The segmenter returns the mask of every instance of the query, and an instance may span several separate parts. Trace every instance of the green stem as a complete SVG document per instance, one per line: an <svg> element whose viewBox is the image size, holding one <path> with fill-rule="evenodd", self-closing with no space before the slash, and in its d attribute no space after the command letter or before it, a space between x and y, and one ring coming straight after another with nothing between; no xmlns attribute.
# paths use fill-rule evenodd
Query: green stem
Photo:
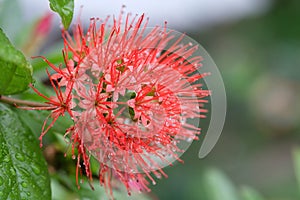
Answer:
<svg viewBox="0 0 300 200"><path fill-rule="evenodd" d="M0 101L8 104L15 105L23 105L31 107L47 107L50 105L48 104L35 102L24 100L23 100L12 98L5 96L0 95Z"/></svg>

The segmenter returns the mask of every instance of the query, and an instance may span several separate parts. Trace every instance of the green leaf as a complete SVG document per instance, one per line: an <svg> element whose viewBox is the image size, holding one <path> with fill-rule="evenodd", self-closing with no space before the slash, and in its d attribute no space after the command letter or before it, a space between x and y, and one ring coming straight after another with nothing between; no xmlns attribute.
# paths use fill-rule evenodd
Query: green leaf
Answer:
<svg viewBox="0 0 300 200"><path fill-rule="evenodd" d="M68 28L71 22L73 17L74 7L74 0L49 0L50 4L50 8L55 12L57 12L60 16L62 20L63 25L65 29L69 29Z"/></svg>
<svg viewBox="0 0 300 200"><path fill-rule="evenodd" d="M298 186L300 190L300 148L298 147L293 150L294 166L296 177L298 182Z"/></svg>
<svg viewBox="0 0 300 200"><path fill-rule="evenodd" d="M80 199L99 200L99 199L104 200L109 200L112 198L109 198L105 191L105 190L101 185L100 187L99 181L95 180L93 183L94 190L91 189L89 184L86 182L84 182L79 190L76 190L76 194L79 194ZM113 188L113 193L114 199L119 200L148 200L152 199L148 197L146 193L142 193L134 192L129 196L126 189L125 188L121 183L118 183L119 188ZM76 188L75 184L73 188Z"/></svg>
<svg viewBox="0 0 300 200"><path fill-rule="evenodd" d="M0 146L1 144L0 153L0 198L5 200L10 199L18 200L29 199L51 199L50 179L49 178L47 166L39 147L38 142L34 136L24 124L19 120L17 115L13 111L3 104L0 104Z"/></svg>
<svg viewBox="0 0 300 200"><path fill-rule="evenodd" d="M75 176L70 176L60 171L52 177L51 184L53 194L52 199L55 200L60 200L62 199L67 200L72 199L93 200L111 200L105 191L104 187L100 186L99 179L98 181L96 177L94 181L89 183L83 179L80 184L79 190L75 180ZM134 192L129 196L125 186L121 183L114 179L114 183L113 190L113 195L115 200L153 200L154 198L149 197L147 193ZM94 189L90 189L92 184Z"/></svg>
<svg viewBox="0 0 300 200"><path fill-rule="evenodd" d="M264 199L260 194L250 187L246 186L243 186L241 190L241 195L243 199L244 200L264 200Z"/></svg>
<svg viewBox="0 0 300 200"><path fill-rule="evenodd" d="M0 76L0 94L4 94L6 95L19 93L27 89L30 82L32 82L32 67L27 61L24 55L19 51L11 44L9 40L3 32L1 28L0 29L0 71L1 71Z"/></svg>
<svg viewBox="0 0 300 200"><path fill-rule="evenodd" d="M17 112L16 112L21 120L23 122L28 126L29 126L32 131L35 135L35 136L39 136L41 134L42 130L42 126L46 118L50 113L49 111L41 110L17 110ZM64 135L67 128L71 126L72 122L71 118L65 117L61 117L55 122L55 126L52 127L46 135L45 137L51 136L54 133L58 133L62 135ZM48 142L46 140L46 138L44 142Z"/></svg>
<svg viewBox="0 0 300 200"><path fill-rule="evenodd" d="M238 200L241 198L238 198L237 192L233 184L223 173L218 170L214 169L210 169L205 173L204 178L205 187L205 191L207 195L207 199L212 200L221 200L219 199L226 200Z"/></svg>

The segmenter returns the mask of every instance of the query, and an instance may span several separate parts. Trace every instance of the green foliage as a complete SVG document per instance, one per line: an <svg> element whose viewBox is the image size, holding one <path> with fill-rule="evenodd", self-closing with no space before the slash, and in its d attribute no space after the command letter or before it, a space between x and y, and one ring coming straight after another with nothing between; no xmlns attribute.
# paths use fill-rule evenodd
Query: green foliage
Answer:
<svg viewBox="0 0 300 200"><path fill-rule="evenodd" d="M188 179L194 179L192 183L189 183L190 187L186 195L184 191L182 196L188 196L187 200L188 199L207 200L265 200L260 193L251 187L247 186L243 186L241 187L233 182L230 177L227 176L222 170L211 167L204 170L200 170L202 171L201 175L193 176L194 177L189 176ZM167 198L170 199L172 198Z"/></svg>
<svg viewBox="0 0 300 200"><path fill-rule="evenodd" d="M86 183L78 191L78 193L81 199L100 200L98 199L105 200L110 200L106 194L104 188L99 185L99 181L95 181L93 184L95 188L95 191L91 190L90 186ZM135 193L129 196L125 188L118 188L113 191L114 198L118 200L149 200L149 196L148 198L145 194L139 194Z"/></svg>
<svg viewBox="0 0 300 200"><path fill-rule="evenodd" d="M252 188L247 186L243 186L245 187L242 187L241 191L241 195L243 198L243 200L264 200L264 198L256 191Z"/></svg>
<svg viewBox="0 0 300 200"><path fill-rule="evenodd" d="M32 82L32 68L30 64L26 60L25 56L12 45L2 30L0 28L0 42L1 46L0 51L0 72L1 70L0 79L0 94L14 94L22 92L28 88L28 84Z"/></svg>
<svg viewBox="0 0 300 200"><path fill-rule="evenodd" d="M71 22L73 17L74 7L74 0L49 0L50 4L50 8L54 11L58 13L60 16L65 29L69 29L68 28Z"/></svg>
<svg viewBox="0 0 300 200"><path fill-rule="evenodd" d="M16 200L23 199L51 199L50 182L47 166L42 154L35 136L32 133L19 119L17 115L11 109L0 103L0 142L1 146L0 153L0 199L12 199Z"/></svg>
<svg viewBox="0 0 300 200"><path fill-rule="evenodd" d="M298 148L295 148L293 152L294 162L294 166L295 170L296 178L298 182L299 190L300 192L300 147L296 147Z"/></svg>
<svg viewBox="0 0 300 200"><path fill-rule="evenodd" d="M215 169L210 169L205 173L204 178L205 186L205 190L207 195L207 199L214 200L239 200L236 189L232 183L224 174L219 171Z"/></svg>
<svg viewBox="0 0 300 200"><path fill-rule="evenodd" d="M106 192L104 188L100 185L98 180L95 180L90 183L85 180L81 180L80 186L79 190L74 177L61 172L59 172L53 176L51 182L52 196L52 200L58 200L62 199L67 200L79 199L92 200L110 200ZM113 188L113 193L114 199L119 200L153 200L147 194L141 193L136 193L138 192L133 193L129 196L125 187L120 184L115 184ZM92 184L93 189L90 188Z"/></svg>

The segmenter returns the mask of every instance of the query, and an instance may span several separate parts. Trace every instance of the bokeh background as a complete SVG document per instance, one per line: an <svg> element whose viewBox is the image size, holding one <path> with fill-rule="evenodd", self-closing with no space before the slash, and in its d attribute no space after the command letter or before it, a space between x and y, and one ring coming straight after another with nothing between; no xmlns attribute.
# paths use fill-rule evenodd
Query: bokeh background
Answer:
<svg viewBox="0 0 300 200"><path fill-rule="evenodd" d="M228 105L226 121L223 132L217 144L211 153L204 159L198 159L198 153L205 134L209 119L202 121L203 133L198 141L194 142L182 158L186 162L182 165L177 163L172 167L164 168L170 178L159 180L153 188L149 198L165 200L183 199L198 200L296 200L300 199L300 188L296 178L300 173L297 163L300 132L300 0L194 0L134 1L82 0L75 2L75 20L81 11L81 20L88 23L88 18L92 16L104 17L109 14L118 14L123 4L127 6L126 11L140 14L144 12L150 17L150 26L160 25L167 21L169 27L185 33L200 43L209 53L219 68L226 88ZM33 39L28 36L39 18L49 11L47 0L0 0L0 25L16 45L27 53L28 57L35 55L47 55L56 62L56 58L62 46L59 25L59 17L55 15L51 24L50 34L35 45L33 49L26 49ZM72 170L73 164L70 158L63 158L64 150L59 133L60 128L57 128L55 137L47 136L48 147L45 151L53 181L52 185L53 195L55 199L83 199L83 195L78 195L76 190L72 189L72 183L68 183L67 179L73 179ZM96 193L87 189L80 192L92 193L87 199L102 199ZM31 122L39 135L38 123ZM80 5L85 5L81 10ZM41 63L35 63L40 67ZM36 69L37 74L41 73ZM66 170L62 169L67 166Z"/></svg>

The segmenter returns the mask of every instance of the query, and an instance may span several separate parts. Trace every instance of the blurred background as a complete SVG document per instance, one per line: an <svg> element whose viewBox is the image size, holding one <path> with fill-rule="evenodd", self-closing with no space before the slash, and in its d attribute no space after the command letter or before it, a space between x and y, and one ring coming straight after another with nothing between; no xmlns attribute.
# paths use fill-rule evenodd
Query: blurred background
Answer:
<svg viewBox="0 0 300 200"><path fill-rule="evenodd" d="M300 132L300 0L172 0L135 1L81 0L75 2L75 21L80 12L82 21L88 24L88 18L94 16L103 18L107 15L118 15L122 5L126 5L126 11L140 14L144 12L150 18L150 26L163 25L164 21L168 21L168 27L185 33L200 43L209 53L216 63L222 75L226 89L228 105L227 115L224 130L216 146L210 154L204 159L199 159L198 154L209 119L202 121L203 133L198 141L194 142L182 157L185 162L164 169L170 178L159 180L155 186L151 186L152 192L150 198L163 200L180 199L205 200L300 200L300 188L297 182L297 174L300 175L297 162ZM59 17L55 14L51 23L50 33L37 43L32 42L33 38L29 37L38 20L44 16L49 10L47 0L0 0L0 25L16 45L27 53L28 57L35 55L45 55L56 62L57 52L61 52L62 43L59 26ZM70 198L76 196L76 191L71 191L69 185L58 178L59 174L71 175L63 171L60 163L67 162L68 158L63 158L64 147L61 147L59 136L53 137L49 136L49 148L45 155L56 155L55 161L48 160L53 179L52 187L55 198L60 199L59 195ZM36 74L40 68L41 63L36 63ZM85 199L98 199L95 197L86 197ZM55 145L50 145L53 140Z"/></svg>

